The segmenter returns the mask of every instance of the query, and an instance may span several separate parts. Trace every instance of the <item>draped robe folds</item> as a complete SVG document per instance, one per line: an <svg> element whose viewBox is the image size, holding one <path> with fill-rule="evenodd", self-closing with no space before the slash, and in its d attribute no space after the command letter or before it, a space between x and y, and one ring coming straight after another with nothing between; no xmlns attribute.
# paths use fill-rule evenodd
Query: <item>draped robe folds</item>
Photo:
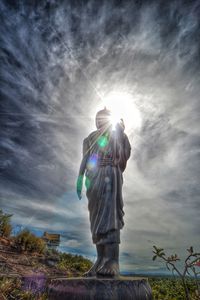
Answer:
<svg viewBox="0 0 200 300"><path fill-rule="evenodd" d="M107 145L103 146L98 142L102 135L102 131L98 130L91 133L83 142L83 156L86 168L85 173L86 179L85 184L87 189L86 193L88 200L88 206L90 221L90 226L92 235L93 243L97 244L120 243L120 230L124 226L124 222L123 218L124 214L123 207L122 188L123 180L122 172L125 170L127 161L130 156L131 148L128 138L123 131L115 131L107 132L107 140L106 138ZM112 163L107 163L101 164L101 160L108 161L112 161Z"/></svg>

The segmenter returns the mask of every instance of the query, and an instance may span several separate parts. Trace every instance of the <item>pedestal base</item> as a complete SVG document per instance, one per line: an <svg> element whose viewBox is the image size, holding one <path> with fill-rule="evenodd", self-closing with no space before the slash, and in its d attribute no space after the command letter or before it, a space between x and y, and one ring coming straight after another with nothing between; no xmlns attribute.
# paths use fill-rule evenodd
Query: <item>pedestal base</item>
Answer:
<svg viewBox="0 0 200 300"><path fill-rule="evenodd" d="M99 278L93 277L91 278L74 278L64 279L60 278L51 280L51 281L48 287L48 300L68 300L66 299L75 300L152 300L151 288L149 284L147 279L143 278L125 277L120 277L116 279L106 278Z"/></svg>

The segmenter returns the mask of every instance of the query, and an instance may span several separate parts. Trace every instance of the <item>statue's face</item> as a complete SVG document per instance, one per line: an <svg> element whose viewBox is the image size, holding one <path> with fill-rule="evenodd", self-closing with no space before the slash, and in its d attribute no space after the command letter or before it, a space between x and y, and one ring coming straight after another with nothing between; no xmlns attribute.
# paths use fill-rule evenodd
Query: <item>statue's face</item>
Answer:
<svg viewBox="0 0 200 300"><path fill-rule="evenodd" d="M104 113L99 113L98 115L97 113L96 120L96 125L97 129L108 129L112 126L110 120L110 115L109 113L103 114Z"/></svg>

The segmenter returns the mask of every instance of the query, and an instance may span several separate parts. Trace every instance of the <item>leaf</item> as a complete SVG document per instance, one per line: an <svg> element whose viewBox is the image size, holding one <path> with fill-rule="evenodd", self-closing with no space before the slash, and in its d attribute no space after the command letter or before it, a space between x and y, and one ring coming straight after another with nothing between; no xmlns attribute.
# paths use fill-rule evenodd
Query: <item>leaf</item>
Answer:
<svg viewBox="0 0 200 300"><path fill-rule="evenodd" d="M157 248L158 255L159 254L165 249L161 248Z"/></svg>
<svg viewBox="0 0 200 300"><path fill-rule="evenodd" d="M154 262L157 257L157 255L154 255L152 259Z"/></svg>
<svg viewBox="0 0 200 300"><path fill-rule="evenodd" d="M200 260L196 262L195 265L195 266L200 267Z"/></svg>
<svg viewBox="0 0 200 300"><path fill-rule="evenodd" d="M193 247L192 246L188 249L186 250L191 254L193 254L194 250L193 252Z"/></svg>
<svg viewBox="0 0 200 300"><path fill-rule="evenodd" d="M161 248L159 250L160 252L164 250L165 249Z"/></svg>

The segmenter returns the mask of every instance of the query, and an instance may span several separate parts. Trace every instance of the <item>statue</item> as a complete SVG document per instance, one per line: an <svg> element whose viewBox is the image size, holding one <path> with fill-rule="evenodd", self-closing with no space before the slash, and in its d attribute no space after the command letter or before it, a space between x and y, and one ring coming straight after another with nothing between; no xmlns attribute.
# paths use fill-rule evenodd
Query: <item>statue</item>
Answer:
<svg viewBox="0 0 200 300"><path fill-rule="evenodd" d="M97 130L91 133L83 142L83 157L81 162L77 184L77 190L78 198L81 199L81 195L84 175L85 175L86 194L88 199L88 205L92 238L93 242L96 246L97 254L97 259L92 268L83 276L91 277L96 275L114 277L119 276L119 256L120 230L124 227L123 215L124 217L122 191L123 178L122 174L125 170L127 161L130 157L131 147L127 136L124 132L125 126L122 118L117 124L114 131L110 122L111 112L105 108L96 114L96 124Z"/></svg>

